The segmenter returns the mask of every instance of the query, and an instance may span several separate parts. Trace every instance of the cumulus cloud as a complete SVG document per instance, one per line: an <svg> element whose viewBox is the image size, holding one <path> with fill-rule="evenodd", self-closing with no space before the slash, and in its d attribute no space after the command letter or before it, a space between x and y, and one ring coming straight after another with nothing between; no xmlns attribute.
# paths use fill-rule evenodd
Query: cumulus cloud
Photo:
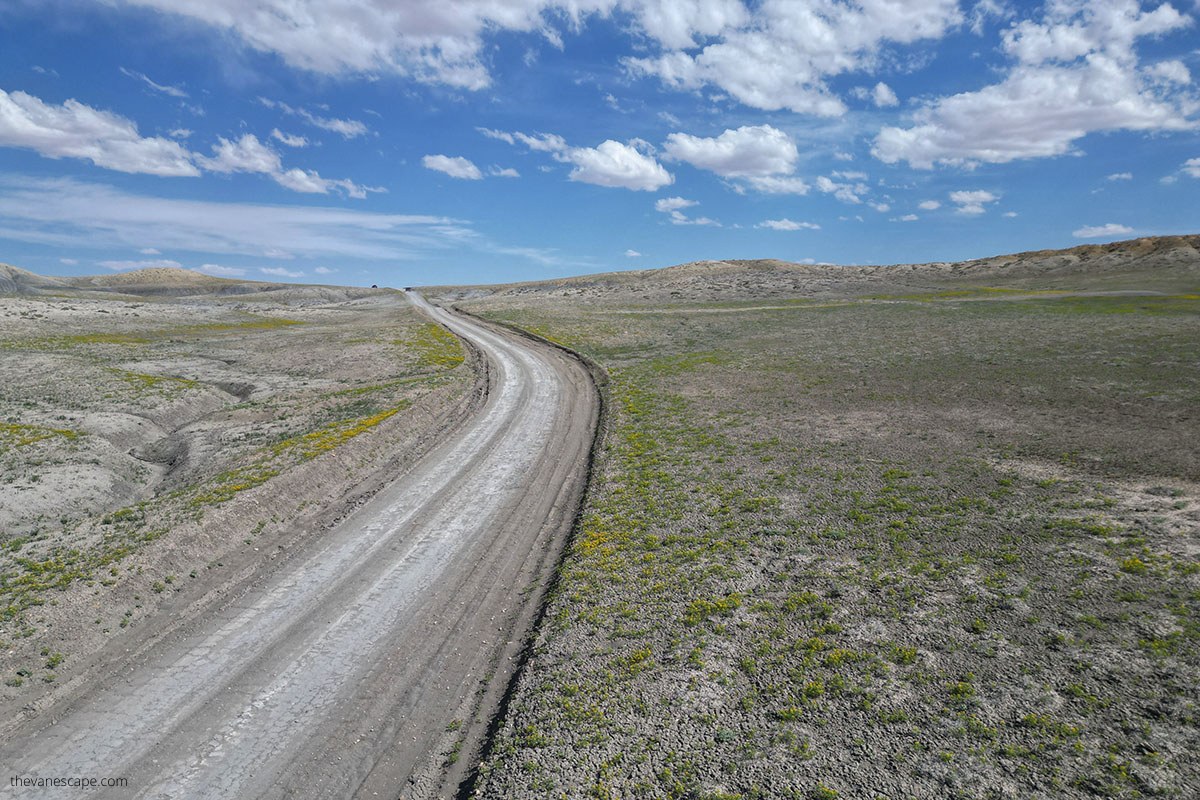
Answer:
<svg viewBox="0 0 1200 800"><path fill-rule="evenodd" d="M779 231L796 231L805 229L814 230L820 230L820 225L808 222L798 222L785 218L780 219L771 219L765 220L755 225L756 228L767 228Z"/></svg>
<svg viewBox="0 0 1200 800"><path fill-rule="evenodd" d="M1200 178L1200 157L1189 159L1181 166L1182 171L1192 177Z"/></svg>
<svg viewBox="0 0 1200 800"><path fill-rule="evenodd" d="M213 145L213 157L195 156L196 161L207 170L222 173L260 173L269 176L282 186L296 192L325 194L337 189L354 198L365 198L367 191L381 191L375 188L361 186L347 179L325 179L314 171L295 168L285 170L278 154L252 134L246 134L233 141L218 136L218 144Z"/></svg>
<svg viewBox="0 0 1200 800"><path fill-rule="evenodd" d="M307 146L309 142L306 137L284 133L277 128L271 131L271 137L290 147L302 147Z"/></svg>
<svg viewBox="0 0 1200 800"><path fill-rule="evenodd" d="M1133 229L1121 224L1111 223L1097 226L1084 226L1077 230L1073 231L1072 235L1077 238L1096 238L1117 236L1133 233Z"/></svg>
<svg viewBox="0 0 1200 800"><path fill-rule="evenodd" d="M333 274L337 272L337 270L331 269L324 266L318 266L313 270L318 274L326 275L329 274Z"/></svg>
<svg viewBox="0 0 1200 800"><path fill-rule="evenodd" d="M688 200L681 197L660 198L655 203L655 210L666 213L672 211L694 206L699 205L697 201Z"/></svg>
<svg viewBox="0 0 1200 800"><path fill-rule="evenodd" d="M838 199L846 203L857 204L862 202L861 195L869 191L869 187L865 183L859 182L852 183L838 182L826 176L819 176L816 181L816 188L823 193L832 194Z"/></svg>
<svg viewBox="0 0 1200 800"><path fill-rule="evenodd" d="M562 49L565 31L580 29L592 15L609 16L621 11L621 21L640 35L649 54L625 60L630 73L656 78L667 86L688 91L709 86L745 104L771 110L783 108L828 116L839 116L845 108L826 83L829 77L873 67L888 43L904 44L941 36L963 20L956 0L918 0L914 2L817 2L800 5L776 1L748 3L737 0L464 0L454 3L437 0L349 3L339 0L123 0L198 21L235 36L254 50L276 54L292 66L327 74L385 73L476 91L492 84L487 64L488 37L506 33L534 33Z"/></svg>
<svg viewBox="0 0 1200 800"><path fill-rule="evenodd" d="M985 204L997 201L999 196L985 190L972 190L968 191L954 191L949 194L950 200L958 206L955 211L959 214L970 215L977 215L985 212Z"/></svg>
<svg viewBox="0 0 1200 800"><path fill-rule="evenodd" d="M1127 180L1131 180L1133 176L1131 172L1123 172L1121 173L1114 173L1107 176L1106 180L1110 181Z"/></svg>
<svg viewBox="0 0 1200 800"><path fill-rule="evenodd" d="M664 156L671 160L683 161L725 177L771 176L793 172L799 154L796 146L785 133L768 125L729 128L716 137L710 138L698 137L683 133L673 133L668 136L664 148Z"/></svg>
<svg viewBox="0 0 1200 800"><path fill-rule="evenodd" d="M625 256L630 258L641 257L642 253L632 249L627 249L624 254Z"/></svg>
<svg viewBox="0 0 1200 800"><path fill-rule="evenodd" d="M1139 72L1136 39L1182 29L1194 21L1165 3L1148 12L1129 0L1058 0L1048 4L1041 21L1025 20L1010 27L1003 35L1003 49L1014 62L1004 80L980 89L937 99L915 113L913 127L884 126L875 138L871 153L888 164L904 160L916 168L931 168L936 164L969 166L982 162L995 163L1072 153L1075 141L1093 132L1118 130L1149 131L1183 130L1195 127L1188 117L1193 104L1173 88L1151 78L1162 73ZM1183 77L1175 67L1166 67L1166 73Z"/></svg>
<svg viewBox="0 0 1200 800"><path fill-rule="evenodd" d="M809 184L799 177L791 176L750 176L742 180L745 185L759 192L767 194L806 194L811 188Z"/></svg>
<svg viewBox="0 0 1200 800"><path fill-rule="evenodd" d="M706 217L691 218L682 213L681 209L697 206L698 202L685 199L681 197L671 197L658 199L655 204L655 210L669 215L671 223L678 225L700 225L720 227L720 222Z"/></svg>
<svg viewBox="0 0 1200 800"><path fill-rule="evenodd" d="M910 213L910 214L903 215L895 219L895 221L900 221L907 222L916 221L919 219L918 215Z"/></svg>
<svg viewBox="0 0 1200 800"><path fill-rule="evenodd" d="M1171 60L1157 63L1146 68L1146 73L1150 78L1184 85L1191 84L1191 76L1189 70L1181 61Z"/></svg>
<svg viewBox="0 0 1200 800"><path fill-rule="evenodd" d="M626 144L609 139L594 147L570 147L561 136L543 133L531 135L520 132L510 133L479 128L483 135L513 144L522 143L531 150L549 153L555 160L574 165L568 176L569 180L616 188L625 188L637 191L653 191L674 182L674 177L654 157L654 148L642 139L631 139Z"/></svg>
<svg viewBox="0 0 1200 800"><path fill-rule="evenodd" d="M856 87L851 93L856 97L863 100L869 100L876 106L881 108L898 106L899 101L893 90L885 82L878 82L875 87L869 89L865 87Z"/></svg>
<svg viewBox="0 0 1200 800"><path fill-rule="evenodd" d="M595 148L573 148L566 153L567 158L575 165L568 177L572 180L610 187L617 187L640 191L653 191L674 182L674 177L646 151L645 143L634 140L626 144L607 139Z"/></svg>
<svg viewBox="0 0 1200 800"><path fill-rule="evenodd" d="M690 90L711 86L752 107L770 110L785 109L829 117L841 116L846 108L827 85L827 78L874 66L880 49L888 42L904 44L941 36L963 19L955 0L924 0L914 3L881 2L796 4L780 2L763 2L739 22L725 25L713 41L694 53L669 44L661 54L627 59L628 68L636 75L654 76L670 88Z"/></svg>
<svg viewBox="0 0 1200 800"><path fill-rule="evenodd" d="M352 197L363 198L367 192L382 190L360 186L349 180L322 179L316 172L299 169L285 169L278 154L252 134L245 134L234 141L219 137L211 158L192 152L176 141L160 137L141 137L132 121L111 112L98 110L71 99L56 107L23 92L8 93L0 89L0 146L29 148L48 158L84 158L101 167L123 172L150 174L166 177L195 177L203 170L228 174L238 172L266 174L286 188L301 192L324 193L337 189Z"/></svg>
<svg viewBox="0 0 1200 800"><path fill-rule="evenodd" d="M289 270L281 267L262 267L258 270L264 274L277 277L292 278L296 278L303 277L304 273L300 271Z"/></svg>
<svg viewBox="0 0 1200 800"><path fill-rule="evenodd" d="M47 104L38 98L20 91L9 93L0 88L0 146L30 148L46 158L85 158L98 166L123 172L171 176L196 176L201 173L192 160L192 154L175 141L160 137L142 137L132 121L111 112L99 110L70 99L59 105Z"/></svg>
<svg viewBox="0 0 1200 800"><path fill-rule="evenodd" d="M926 200L919 203L919 208L923 210L935 210L941 207L941 203L936 200Z"/></svg>
<svg viewBox="0 0 1200 800"><path fill-rule="evenodd" d="M161 255L161 251L155 248L149 247L145 248L141 248L139 251L140 254L145 255Z"/></svg>
<svg viewBox="0 0 1200 800"><path fill-rule="evenodd" d="M496 177L519 178L520 174L515 168L503 168L496 166L491 166L489 170L488 174Z"/></svg>
<svg viewBox="0 0 1200 800"><path fill-rule="evenodd" d="M451 157L440 154L436 155L427 155L423 157L422 163L425 168L447 174L451 177L459 179L476 180L482 179L482 173L476 165L464 157Z"/></svg>

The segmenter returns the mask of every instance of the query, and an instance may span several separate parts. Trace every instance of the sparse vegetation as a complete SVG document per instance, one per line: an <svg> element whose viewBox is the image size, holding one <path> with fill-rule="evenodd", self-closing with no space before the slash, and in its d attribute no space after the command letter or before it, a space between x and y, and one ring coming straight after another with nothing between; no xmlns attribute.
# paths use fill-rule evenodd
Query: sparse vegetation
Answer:
<svg viewBox="0 0 1200 800"><path fill-rule="evenodd" d="M355 473L396 455L383 445L405 429L404 412L416 405L435 414L474 380L459 341L438 326L429 325L397 296L392 304L331 314L303 305L249 304L211 299L186 302L35 297L5 299L0 307L0 524L0 672L8 672L7 689L28 691L30 680L7 669L45 639L78 635L92 647L143 619L159 603L184 588L173 574L197 575L207 562L214 570L232 550L270 547L291 518L310 513L355 481ZM304 466L328 457L335 466L315 480L300 473ZM295 491L305 493L282 508L279 502ZM89 608L72 618L70 610L82 602ZM148 598L129 599L134 585ZM150 574L132 582L144 567Z"/></svg>
<svg viewBox="0 0 1200 800"><path fill-rule="evenodd" d="M1200 303L1190 293L1150 300L972 289L816 303L671 304L669 308L529 295L470 302L467 307L579 349L603 364L610 376L610 425L587 507L542 633L477 790L478 797L538 797L538 775L555 774L569 797L584 797L602 763L604 790L621 797L799 797L1182 796L1200 777L1188 754L1200 747L1195 704L1200 648L1197 518L1174 504L1193 495L1200 475L1191 410L1200 402Z"/></svg>

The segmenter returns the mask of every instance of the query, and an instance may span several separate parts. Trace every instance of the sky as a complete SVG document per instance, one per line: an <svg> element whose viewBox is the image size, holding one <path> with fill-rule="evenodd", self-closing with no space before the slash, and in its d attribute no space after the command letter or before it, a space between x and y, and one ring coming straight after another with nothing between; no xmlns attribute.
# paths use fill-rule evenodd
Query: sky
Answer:
<svg viewBox="0 0 1200 800"><path fill-rule="evenodd" d="M356 285L492 283L665 266L703 259L772 258L809 263L865 264L943 261L1200 230L1200 0L1140 3L1135 0L552 0L3 0L0 4L0 261L49 275L94 274L156 266L179 266L228 277Z"/></svg>

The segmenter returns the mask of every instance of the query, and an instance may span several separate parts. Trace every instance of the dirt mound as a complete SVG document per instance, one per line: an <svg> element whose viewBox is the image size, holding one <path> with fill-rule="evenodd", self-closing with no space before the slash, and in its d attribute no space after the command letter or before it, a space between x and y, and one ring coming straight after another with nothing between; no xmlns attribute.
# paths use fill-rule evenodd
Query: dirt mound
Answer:
<svg viewBox="0 0 1200 800"><path fill-rule="evenodd" d="M29 271L5 264L0 264L0 294L37 294L41 292L69 288L57 279L44 277Z"/></svg>

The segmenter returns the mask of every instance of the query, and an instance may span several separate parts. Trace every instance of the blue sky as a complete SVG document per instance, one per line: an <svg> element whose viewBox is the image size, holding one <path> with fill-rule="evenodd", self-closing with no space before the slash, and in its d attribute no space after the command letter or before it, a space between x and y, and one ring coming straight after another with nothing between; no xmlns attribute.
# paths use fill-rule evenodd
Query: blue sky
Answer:
<svg viewBox="0 0 1200 800"><path fill-rule="evenodd" d="M979 0L52 0L10 0L0 6L0 260L46 274L90 274L164 264L253 279L388 285L511 281L725 258L763 258L852 264L935 261L1200 230L1200 3L1056 0L1044 4Z"/></svg>

